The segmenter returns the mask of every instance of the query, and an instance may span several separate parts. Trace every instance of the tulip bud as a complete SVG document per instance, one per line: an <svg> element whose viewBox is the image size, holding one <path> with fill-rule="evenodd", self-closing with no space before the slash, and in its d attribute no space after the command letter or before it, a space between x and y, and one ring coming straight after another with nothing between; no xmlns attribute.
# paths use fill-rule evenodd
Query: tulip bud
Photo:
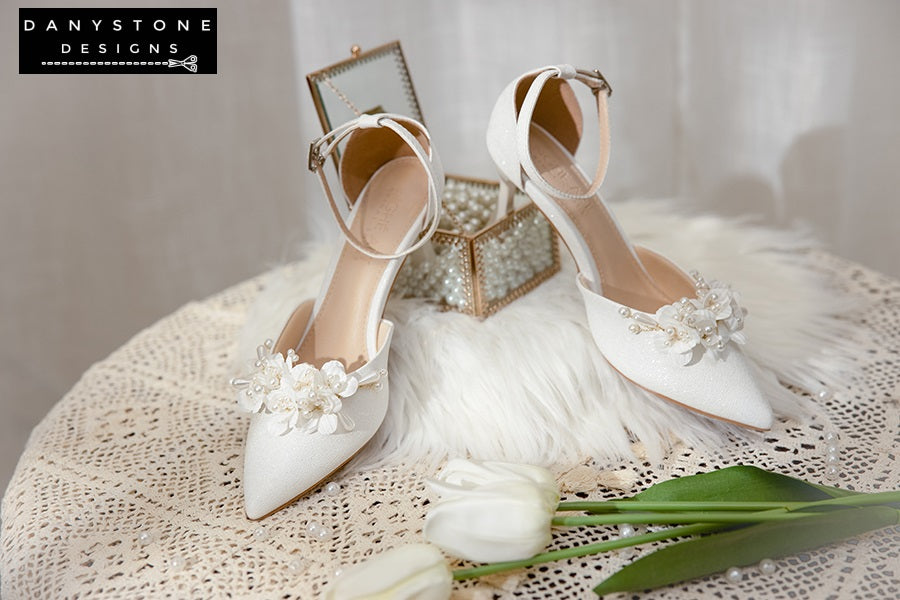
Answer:
<svg viewBox="0 0 900 600"><path fill-rule="evenodd" d="M427 513L424 529L426 539L455 556L478 562L492 562L527 559L542 551L551 540L551 524L559 499L559 492L551 474L543 468L507 463L452 460L430 485L441 497Z"/></svg>
<svg viewBox="0 0 900 600"><path fill-rule="evenodd" d="M357 564L343 572L327 590L325 594L326 600L360 600L364 599L393 600L446 600L450 597L452 585L452 574L446 561L440 550L430 544L413 544L393 549L376 555L370 560Z"/></svg>
<svg viewBox="0 0 900 600"><path fill-rule="evenodd" d="M559 490L555 478L547 469L531 465L493 461L481 461L458 459L451 459L444 467L435 480L429 482L433 489L441 493L442 484L448 484L459 487L472 488L490 484L516 481L526 483L532 483L546 495L547 500L555 510L559 500Z"/></svg>

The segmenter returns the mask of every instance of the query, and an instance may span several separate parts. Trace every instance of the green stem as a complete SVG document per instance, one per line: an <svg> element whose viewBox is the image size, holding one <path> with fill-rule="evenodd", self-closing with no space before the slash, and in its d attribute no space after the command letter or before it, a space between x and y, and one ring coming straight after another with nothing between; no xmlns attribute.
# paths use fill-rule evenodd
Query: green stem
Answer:
<svg viewBox="0 0 900 600"><path fill-rule="evenodd" d="M900 491L891 491L845 496L810 502L734 502L728 501L718 502L696 501L651 501L629 500L589 502L591 501L561 502L556 510L563 512L571 511L596 513L609 513L633 511L645 512L650 511L659 512L716 511L759 511L773 509L783 509L789 511L794 511L821 506L835 505L840 506L851 506L900 503Z"/></svg>
<svg viewBox="0 0 900 600"><path fill-rule="evenodd" d="M609 513L633 511L654 511L659 512L676 511L680 512L697 510L730 511L756 511L781 508L786 508L807 504L802 502L719 502L697 501L626 501L578 502L561 502L557 508L559 512L573 511L595 513Z"/></svg>
<svg viewBox="0 0 900 600"><path fill-rule="evenodd" d="M455 570L452 577L456 580L464 580L505 571L518 569L538 564L601 553L621 548L674 538L705 533L721 529L723 525L702 523L687 526L668 529L627 538L623 538L539 554L531 558L522 560L493 563L471 568Z"/></svg>
<svg viewBox="0 0 900 600"><path fill-rule="evenodd" d="M880 492L860 494L804 503L800 506L786 509L795 511L826 506L845 506L884 505L895 505L900 503L900 491L891 491L887 492Z"/></svg>
<svg viewBox="0 0 900 600"><path fill-rule="evenodd" d="M552 520L552 525L576 527L617 524L655 524L659 525L674 524L707 523L751 523L773 521L801 519L812 515L808 513L786 512L781 508L767 511L753 512L718 511L699 511L679 513L623 513L583 516L557 517Z"/></svg>

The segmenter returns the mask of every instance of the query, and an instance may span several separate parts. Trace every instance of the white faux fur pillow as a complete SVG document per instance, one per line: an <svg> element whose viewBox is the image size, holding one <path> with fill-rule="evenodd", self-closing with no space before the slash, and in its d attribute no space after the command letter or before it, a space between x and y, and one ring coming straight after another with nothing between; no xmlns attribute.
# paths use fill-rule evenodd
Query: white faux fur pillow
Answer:
<svg viewBox="0 0 900 600"><path fill-rule="evenodd" d="M385 315L396 324L390 359L390 405L388 415L376 438L358 459L366 463L465 455L538 464L578 461L590 456L601 460L630 456L633 442L642 441L651 457L658 457L673 442L710 446L727 443L728 438L758 435L698 416L654 396L621 378L597 351L586 322L582 301L574 284L574 266L563 248L563 272L484 321L438 308L415 299L391 298ZM632 242L650 247L687 269L699 269L705 276L732 283L750 312L746 321L747 353L760 367L760 376L779 419L776 428L815 409L813 401L786 388L785 383L814 392L824 385L846 386L851 374L854 343L849 322L839 317L854 307L850 297L830 285L827 273L817 267L810 239L802 232L770 229L716 217L679 215L672 201L635 201L612 206ZM287 316L301 300L316 296L332 247L307 247L304 260L269 272L266 287L251 309L240 339L238 359L251 358L256 345L267 337L276 337Z"/></svg>

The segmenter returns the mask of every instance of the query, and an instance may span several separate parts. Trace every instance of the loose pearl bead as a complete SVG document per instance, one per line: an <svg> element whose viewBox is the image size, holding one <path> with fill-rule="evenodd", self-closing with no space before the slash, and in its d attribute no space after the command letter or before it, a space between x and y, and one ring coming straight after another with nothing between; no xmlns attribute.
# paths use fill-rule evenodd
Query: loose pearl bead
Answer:
<svg viewBox="0 0 900 600"><path fill-rule="evenodd" d="M732 567L726 570L725 577L730 583L738 583L743 579L743 575L741 571L738 567Z"/></svg>
<svg viewBox="0 0 900 600"><path fill-rule="evenodd" d="M833 443L826 446L826 454L838 454L840 451L839 445Z"/></svg>
<svg viewBox="0 0 900 600"><path fill-rule="evenodd" d="M771 559L766 558L760 561L758 568L761 573L765 575L769 575L773 574L777 570L777 566L775 562Z"/></svg>
<svg viewBox="0 0 900 600"><path fill-rule="evenodd" d="M835 442L839 440L839 434L833 431L830 431L825 433L824 438L826 442Z"/></svg>
<svg viewBox="0 0 900 600"><path fill-rule="evenodd" d="M341 576L343 572L343 570L342 568L338 568L334 570L334 576L337 577Z"/></svg>
<svg viewBox="0 0 900 600"><path fill-rule="evenodd" d="M833 392L827 388L823 388L816 393L816 398L821 401L826 401L830 400L833 396Z"/></svg>
<svg viewBox="0 0 900 600"><path fill-rule="evenodd" d="M332 537L332 531L330 527L324 526L320 526L320 528L315 532L314 537L319 540L326 540Z"/></svg>
<svg viewBox="0 0 900 600"><path fill-rule="evenodd" d="M145 531L143 531L138 534L137 538L138 542L141 546L146 546L150 544L154 541L154 537L152 533Z"/></svg>
<svg viewBox="0 0 900 600"><path fill-rule="evenodd" d="M324 490L327 495L334 496L338 494L341 490L341 486L335 482L331 482L326 485Z"/></svg>
<svg viewBox="0 0 900 600"><path fill-rule="evenodd" d="M825 470L825 477L831 480L835 479L839 476L840 472L838 466L834 465L828 465Z"/></svg>
<svg viewBox="0 0 900 600"><path fill-rule="evenodd" d="M304 561L300 559L293 559L288 563L287 567L291 572L298 573L303 571L305 567Z"/></svg>
<svg viewBox="0 0 900 600"><path fill-rule="evenodd" d="M840 460L840 456L836 453L830 453L828 455L827 453L825 460L827 465L828 464L837 464Z"/></svg>
<svg viewBox="0 0 900 600"><path fill-rule="evenodd" d="M264 540L267 536L267 530L263 527L259 527L254 529L252 533L253 538L257 540Z"/></svg>
<svg viewBox="0 0 900 600"><path fill-rule="evenodd" d="M176 555L168 560L168 567L174 571L179 571L186 567L187 562L181 555Z"/></svg>
<svg viewBox="0 0 900 600"><path fill-rule="evenodd" d="M315 521L308 521L305 528L306 532L310 535L314 536L322 529L322 525Z"/></svg>
<svg viewBox="0 0 900 600"><path fill-rule="evenodd" d="M625 538L629 538L634 537L636 533L635 529L632 525L628 524L620 524L618 528L620 537L624 539Z"/></svg>

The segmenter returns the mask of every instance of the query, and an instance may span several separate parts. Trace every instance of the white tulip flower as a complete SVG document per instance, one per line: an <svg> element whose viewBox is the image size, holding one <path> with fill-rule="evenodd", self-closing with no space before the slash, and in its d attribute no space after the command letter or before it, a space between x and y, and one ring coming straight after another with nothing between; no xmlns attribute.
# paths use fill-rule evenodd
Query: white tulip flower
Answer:
<svg viewBox="0 0 900 600"><path fill-rule="evenodd" d="M357 564L343 572L326 591L325 600L446 600L450 597L452 585L452 574L448 564L440 550L429 544L412 544L393 549L376 555L370 560Z"/></svg>
<svg viewBox="0 0 900 600"><path fill-rule="evenodd" d="M507 463L452 460L430 485L441 497L427 513L424 529L426 539L454 556L478 562L493 562L527 559L543 551L551 539L551 524L559 499L559 491L551 474L543 468Z"/></svg>
<svg viewBox="0 0 900 600"><path fill-rule="evenodd" d="M550 471L541 467L523 464L494 461L481 461L461 459L453 459L448 462L435 479L429 481L430 486L443 495L444 484L459 487L473 488L490 484L515 481L534 484L546 494L548 502L552 504L554 509L558 505L560 495L557 482ZM448 493L454 493L448 489Z"/></svg>

